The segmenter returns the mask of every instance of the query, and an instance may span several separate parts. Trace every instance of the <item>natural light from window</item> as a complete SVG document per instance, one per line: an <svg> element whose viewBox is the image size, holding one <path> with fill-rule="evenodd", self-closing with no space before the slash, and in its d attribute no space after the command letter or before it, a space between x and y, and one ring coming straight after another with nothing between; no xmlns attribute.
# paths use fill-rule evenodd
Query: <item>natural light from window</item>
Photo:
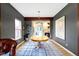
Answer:
<svg viewBox="0 0 79 59"><path fill-rule="evenodd" d="M20 20L16 19L15 20L15 38L16 40L21 39L22 33L21 34L22 30L22 26L20 25L22 25Z"/></svg>

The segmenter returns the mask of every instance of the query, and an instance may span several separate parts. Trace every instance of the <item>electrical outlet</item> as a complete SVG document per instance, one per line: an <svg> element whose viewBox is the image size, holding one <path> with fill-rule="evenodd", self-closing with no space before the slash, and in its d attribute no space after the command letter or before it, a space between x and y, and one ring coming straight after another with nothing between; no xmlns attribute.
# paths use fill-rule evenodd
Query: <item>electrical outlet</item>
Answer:
<svg viewBox="0 0 79 59"><path fill-rule="evenodd" d="M65 45L68 46L67 42Z"/></svg>

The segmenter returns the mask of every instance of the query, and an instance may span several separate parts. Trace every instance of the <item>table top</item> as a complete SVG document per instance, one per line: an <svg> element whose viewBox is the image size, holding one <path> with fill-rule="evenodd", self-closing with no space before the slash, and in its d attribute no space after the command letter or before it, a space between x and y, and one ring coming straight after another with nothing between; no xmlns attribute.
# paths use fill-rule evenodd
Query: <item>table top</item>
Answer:
<svg viewBox="0 0 79 59"><path fill-rule="evenodd" d="M49 38L46 36L33 36L32 35L31 40L37 42L41 42L48 41Z"/></svg>

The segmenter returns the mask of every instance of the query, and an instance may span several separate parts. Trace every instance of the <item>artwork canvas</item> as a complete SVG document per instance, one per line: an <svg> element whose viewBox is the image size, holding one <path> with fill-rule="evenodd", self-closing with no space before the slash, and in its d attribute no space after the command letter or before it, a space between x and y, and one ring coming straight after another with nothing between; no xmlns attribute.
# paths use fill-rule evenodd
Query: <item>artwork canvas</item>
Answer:
<svg viewBox="0 0 79 59"><path fill-rule="evenodd" d="M61 39L65 40L65 16L62 16L62 17L56 20L55 23L55 36Z"/></svg>

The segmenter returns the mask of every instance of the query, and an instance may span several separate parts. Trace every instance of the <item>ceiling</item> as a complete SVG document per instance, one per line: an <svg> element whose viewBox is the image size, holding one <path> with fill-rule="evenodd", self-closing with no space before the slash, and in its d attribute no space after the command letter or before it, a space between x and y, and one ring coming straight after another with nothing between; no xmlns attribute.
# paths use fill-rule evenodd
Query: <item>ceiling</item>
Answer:
<svg viewBox="0 0 79 59"><path fill-rule="evenodd" d="M17 10L25 17L40 17L38 16L43 17L53 17L61 10L69 3L11 3L12 6Z"/></svg>

